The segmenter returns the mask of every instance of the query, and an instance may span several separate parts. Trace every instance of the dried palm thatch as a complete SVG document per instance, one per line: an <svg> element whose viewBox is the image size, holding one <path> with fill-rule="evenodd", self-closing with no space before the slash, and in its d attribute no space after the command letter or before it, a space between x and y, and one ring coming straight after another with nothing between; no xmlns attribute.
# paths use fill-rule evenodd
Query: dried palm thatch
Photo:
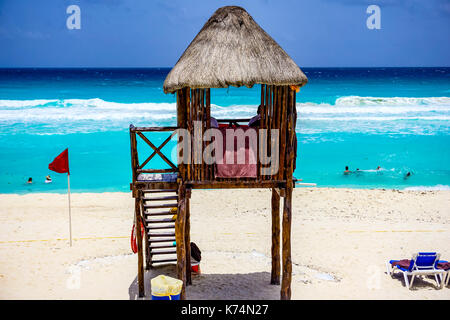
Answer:
<svg viewBox="0 0 450 320"><path fill-rule="evenodd" d="M306 76L289 56L253 19L243 8L235 6L226 6L217 10L206 23L185 51L167 77L164 83L164 93L171 93L184 87L197 88L225 88L231 85L236 87L243 86L251 87L255 84L282 85L292 85L303 86L307 81Z"/></svg>

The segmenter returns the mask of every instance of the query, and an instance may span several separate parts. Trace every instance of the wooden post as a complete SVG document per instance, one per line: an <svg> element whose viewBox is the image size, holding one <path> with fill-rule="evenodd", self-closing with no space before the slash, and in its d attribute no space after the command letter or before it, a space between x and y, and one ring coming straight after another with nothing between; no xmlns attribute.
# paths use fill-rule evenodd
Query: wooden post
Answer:
<svg viewBox="0 0 450 320"><path fill-rule="evenodd" d="M140 210L141 206L140 202L141 200L141 194L140 191L135 199L135 210L136 230L136 234L138 250L138 281L139 293L139 297L145 296L144 280L144 276L143 253L142 239L141 230L141 214Z"/></svg>
<svg viewBox="0 0 450 320"><path fill-rule="evenodd" d="M271 249L272 259L271 284L278 285L280 284L280 218L279 214L280 210L280 196L276 189L272 189L272 244Z"/></svg>
<svg viewBox="0 0 450 320"><path fill-rule="evenodd" d="M281 293L280 295L282 300L289 300L291 297L291 282L292 272L291 249L291 228L292 206L293 177L294 148L295 138L295 125L296 115L295 100L290 103L288 107L287 120L287 139L286 144L287 152L285 173L286 175L286 188L284 200L282 227L283 227L282 234L282 266L283 270L282 279Z"/></svg>
<svg viewBox="0 0 450 320"><path fill-rule="evenodd" d="M189 103L188 99L189 93L189 88L184 88L177 90L177 127L179 128L186 129L187 127L186 119L187 105ZM177 163L179 171L179 174L182 179L187 179L186 172L186 165L188 164L182 163ZM180 143L182 139L178 136L178 143ZM183 158L184 156L187 150L183 150ZM176 151L179 152L179 150Z"/></svg>
<svg viewBox="0 0 450 320"><path fill-rule="evenodd" d="M192 90L189 88L187 88L186 107L187 107L186 116L186 125L190 135L191 133L191 139L192 137L192 129L191 104L192 99L191 98L191 94ZM191 180L191 172L192 154L192 150L190 152L191 161L186 165L187 174L186 172L187 180ZM191 141L191 148L189 149L192 149L192 143Z"/></svg>
<svg viewBox="0 0 450 320"><path fill-rule="evenodd" d="M191 190L187 188L186 193L186 215L185 234L186 266L186 285L190 285L192 284L191 273L191 256L190 235L190 204Z"/></svg>
<svg viewBox="0 0 450 320"><path fill-rule="evenodd" d="M291 223L292 201L292 185L286 187L286 195L284 199L283 217L282 226L283 227L282 234L282 265L283 271L282 276L281 295L281 300L290 300L291 296L291 282L292 272L291 249Z"/></svg>
<svg viewBox="0 0 450 320"><path fill-rule="evenodd" d="M182 280L183 284L180 299L183 300L186 298L186 294L185 290L186 286L186 257L185 234L186 205L186 187L182 180L179 180L178 193L178 203L177 218L175 224L176 249L177 255L177 275L178 279Z"/></svg>

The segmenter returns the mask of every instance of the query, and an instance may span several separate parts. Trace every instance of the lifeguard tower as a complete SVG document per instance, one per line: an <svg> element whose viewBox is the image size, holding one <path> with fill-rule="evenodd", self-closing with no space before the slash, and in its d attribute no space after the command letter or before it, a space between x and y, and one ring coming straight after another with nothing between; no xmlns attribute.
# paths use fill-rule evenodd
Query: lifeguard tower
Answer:
<svg viewBox="0 0 450 320"><path fill-rule="evenodd" d="M176 262L178 278L184 282L181 298L185 299L185 287L192 283L190 271L190 198L193 189L268 188L272 189L272 266L270 284L279 284L281 275L281 299L291 299L291 228L292 194L295 183L293 176L297 149L296 130L296 93L307 81L306 76L289 56L253 19L242 7L228 6L217 10L206 23L185 51L168 75L164 83L164 92L177 94L177 127L130 127L132 174L131 190L135 201L135 215L138 252L138 273L139 295L144 296L144 251L147 269L162 263ZM256 85L261 85L260 114L255 126L249 126L250 119L217 119L218 127L211 120L211 88L221 88L246 86L250 88ZM219 142L222 133L224 145L228 136L236 134L240 130L246 140L239 148L226 146L223 152L216 148L211 155L230 159L241 150L245 156L244 163L234 164L224 160L220 163L212 162L204 158L204 151L214 143ZM175 165L161 150L176 135L179 147L178 160ZM143 162L139 162L137 140L152 147L153 152ZM149 132L168 132L168 137L158 147L151 142ZM154 156L159 156L168 165L167 169L145 168ZM256 136L256 149L249 141ZM283 197L282 215L280 219L280 201ZM142 222L144 235L140 234ZM211 135L212 130L219 135ZM203 138L209 134L210 139ZM177 257L168 258L172 254Z"/></svg>

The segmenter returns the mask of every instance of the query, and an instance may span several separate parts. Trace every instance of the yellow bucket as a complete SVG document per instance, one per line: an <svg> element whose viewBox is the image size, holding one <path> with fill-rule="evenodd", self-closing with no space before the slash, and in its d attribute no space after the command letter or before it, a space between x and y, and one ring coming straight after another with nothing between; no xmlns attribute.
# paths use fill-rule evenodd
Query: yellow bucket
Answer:
<svg viewBox="0 0 450 320"><path fill-rule="evenodd" d="M151 280L152 300L179 300L183 282L180 280L171 277L160 275Z"/></svg>

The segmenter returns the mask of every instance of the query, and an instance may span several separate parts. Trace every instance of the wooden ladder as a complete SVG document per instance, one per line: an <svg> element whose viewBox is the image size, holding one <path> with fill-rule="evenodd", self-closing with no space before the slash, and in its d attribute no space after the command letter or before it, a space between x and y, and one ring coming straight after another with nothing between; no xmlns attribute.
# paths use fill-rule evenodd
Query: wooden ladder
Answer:
<svg viewBox="0 0 450 320"><path fill-rule="evenodd" d="M175 222L177 213L178 201L177 189L153 189L143 191L142 204L145 233L146 270L156 265L165 264L177 261L176 251L175 228Z"/></svg>

